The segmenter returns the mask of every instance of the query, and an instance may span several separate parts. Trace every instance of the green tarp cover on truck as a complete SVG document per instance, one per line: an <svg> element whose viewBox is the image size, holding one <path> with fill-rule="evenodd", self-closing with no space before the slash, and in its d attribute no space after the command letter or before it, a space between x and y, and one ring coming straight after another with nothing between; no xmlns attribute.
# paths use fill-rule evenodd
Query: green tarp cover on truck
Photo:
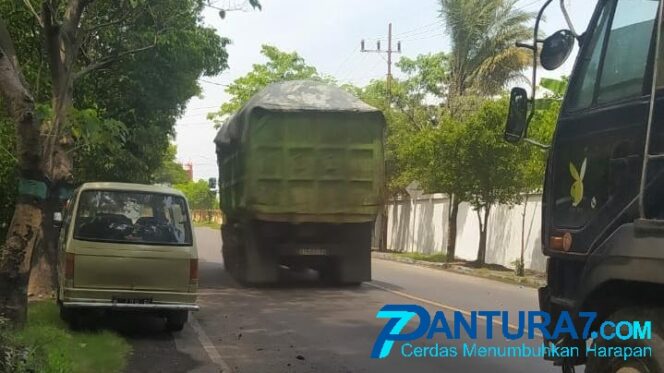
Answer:
<svg viewBox="0 0 664 373"><path fill-rule="evenodd" d="M361 222L374 220L380 206L384 177L383 142L385 123L382 113L340 88L316 81L290 81L270 85L251 98L243 108L229 119L219 130L215 139L219 166L221 207L225 215L232 219L246 216L271 221L300 222Z"/></svg>

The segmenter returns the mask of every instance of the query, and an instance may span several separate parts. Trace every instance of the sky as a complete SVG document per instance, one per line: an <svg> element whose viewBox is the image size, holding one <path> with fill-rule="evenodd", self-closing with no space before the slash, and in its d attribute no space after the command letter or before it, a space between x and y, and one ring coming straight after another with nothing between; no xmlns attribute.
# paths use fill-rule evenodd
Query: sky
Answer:
<svg viewBox="0 0 664 373"><path fill-rule="evenodd" d="M394 43L401 40L402 54L393 56L395 61L402 56L413 58L420 54L450 50L449 38L439 16L439 0L261 0L262 11L252 10L228 12L222 21L217 10L209 7L204 10L204 24L216 29L218 34L231 39L232 43L228 46L229 68L217 76L201 78L202 95L191 99L184 114L177 122L175 143L178 149L177 158L180 163L193 163L194 180L217 177L216 155L213 140L216 133L212 122L206 119L207 114L216 110L229 97L224 91L226 85L250 71L253 64L266 62L260 54L261 44L269 44L287 52L295 51L321 73L333 76L340 82L363 86L371 80L384 77L387 70L386 55L360 52L360 40L365 39L367 49L374 49L377 40L381 40L381 49L386 50L388 25L392 22ZM580 33L585 29L596 4L595 0L565 0L574 28ZM554 0L545 13L542 29L545 36L567 27L557 2ZM538 74L554 78L570 73L576 53L576 49L568 61L556 71L547 73L538 68ZM519 0L517 8L536 13L546 0ZM215 7L231 8L241 4L243 0L212 0ZM398 69L393 69L394 77L399 77Z"/></svg>

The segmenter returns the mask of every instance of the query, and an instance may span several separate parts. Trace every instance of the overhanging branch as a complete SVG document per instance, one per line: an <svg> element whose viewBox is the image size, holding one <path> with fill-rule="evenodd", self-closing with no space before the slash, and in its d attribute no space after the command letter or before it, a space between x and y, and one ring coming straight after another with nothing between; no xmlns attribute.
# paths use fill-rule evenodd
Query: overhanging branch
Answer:
<svg viewBox="0 0 664 373"><path fill-rule="evenodd" d="M40 16L36 11L30 2L30 0L23 0L24 3L30 12L33 14L37 21L41 28L42 27L43 28L44 27L44 23L41 17Z"/></svg>
<svg viewBox="0 0 664 373"><path fill-rule="evenodd" d="M73 79L76 80L89 73L93 71L107 66L126 56L131 55L145 51L154 48L157 44L157 38L155 35L155 39L152 44L142 47L134 49L121 52L113 56L110 56L91 63L82 68L74 74Z"/></svg>

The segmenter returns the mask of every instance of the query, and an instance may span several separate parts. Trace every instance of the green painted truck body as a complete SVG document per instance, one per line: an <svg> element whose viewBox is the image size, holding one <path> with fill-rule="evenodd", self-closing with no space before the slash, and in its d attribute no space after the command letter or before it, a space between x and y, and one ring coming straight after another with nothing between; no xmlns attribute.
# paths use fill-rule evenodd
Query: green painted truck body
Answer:
<svg viewBox="0 0 664 373"><path fill-rule="evenodd" d="M221 127L215 139L219 169L219 189L224 222L221 228L223 244L222 253L225 267L234 278L244 283L269 283L278 281L280 266L317 269L322 279L343 283L357 283L371 279L370 249L374 222L381 207L384 184L384 141L385 121L382 113L343 90L320 82L306 81L291 81L271 85L252 97L245 106Z"/></svg>
<svg viewBox="0 0 664 373"><path fill-rule="evenodd" d="M219 165L221 209L230 218L248 216L268 221L291 222L323 222L344 223L373 221L379 209L384 181L383 138L385 123L382 113L337 88L314 82L298 81L272 85L256 96L221 128L216 140Z"/></svg>

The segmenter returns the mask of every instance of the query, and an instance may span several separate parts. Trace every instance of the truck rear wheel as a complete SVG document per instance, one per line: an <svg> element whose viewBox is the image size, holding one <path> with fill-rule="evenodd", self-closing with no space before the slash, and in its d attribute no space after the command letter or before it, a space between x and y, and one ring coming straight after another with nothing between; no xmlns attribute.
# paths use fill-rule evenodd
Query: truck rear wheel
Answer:
<svg viewBox="0 0 664 373"><path fill-rule="evenodd" d="M243 245L240 256L241 258L239 268L244 282L255 285L262 284L270 284L278 282L279 269L278 258L276 253L270 245L271 243L263 236L258 228L260 221L253 221L248 223L243 231Z"/></svg>
<svg viewBox="0 0 664 373"><path fill-rule="evenodd" d="M338 285L341 283L340 279L339 268L339 264L337 259L333 257L330 257L325 260L325 263L321 264L317 269L319 273L319 280L323 283L329 285Z"/></svg>
<svg viewBox="0 0 664 373"><path fill-rule="evenodd" d="M593 342L598 347L618 347L622 349L627 347L638 348L649 347L652 352L651 356L623 358L624 357L597 357L592 354L589 355L585 370L585 373L664 373L664 309L639 309L631 308L618 311L606 319L613 322L626 321L641 321L642 326L644 321L652 321L652 339L635 339L621 340L617 338L610 340L605 340L600 338ZM606 330L607 333L612 331Z"/></svg>
<svg viewBox="0 0 664 373"><path fill-rule="evenodd" d="M240 282L244 281L244 274L245 270L244 268L243 253L240 246L240 238L237 229L230 224L222 226L221 230L222 234L222 255L225 270L236 280Z"/></svg>

